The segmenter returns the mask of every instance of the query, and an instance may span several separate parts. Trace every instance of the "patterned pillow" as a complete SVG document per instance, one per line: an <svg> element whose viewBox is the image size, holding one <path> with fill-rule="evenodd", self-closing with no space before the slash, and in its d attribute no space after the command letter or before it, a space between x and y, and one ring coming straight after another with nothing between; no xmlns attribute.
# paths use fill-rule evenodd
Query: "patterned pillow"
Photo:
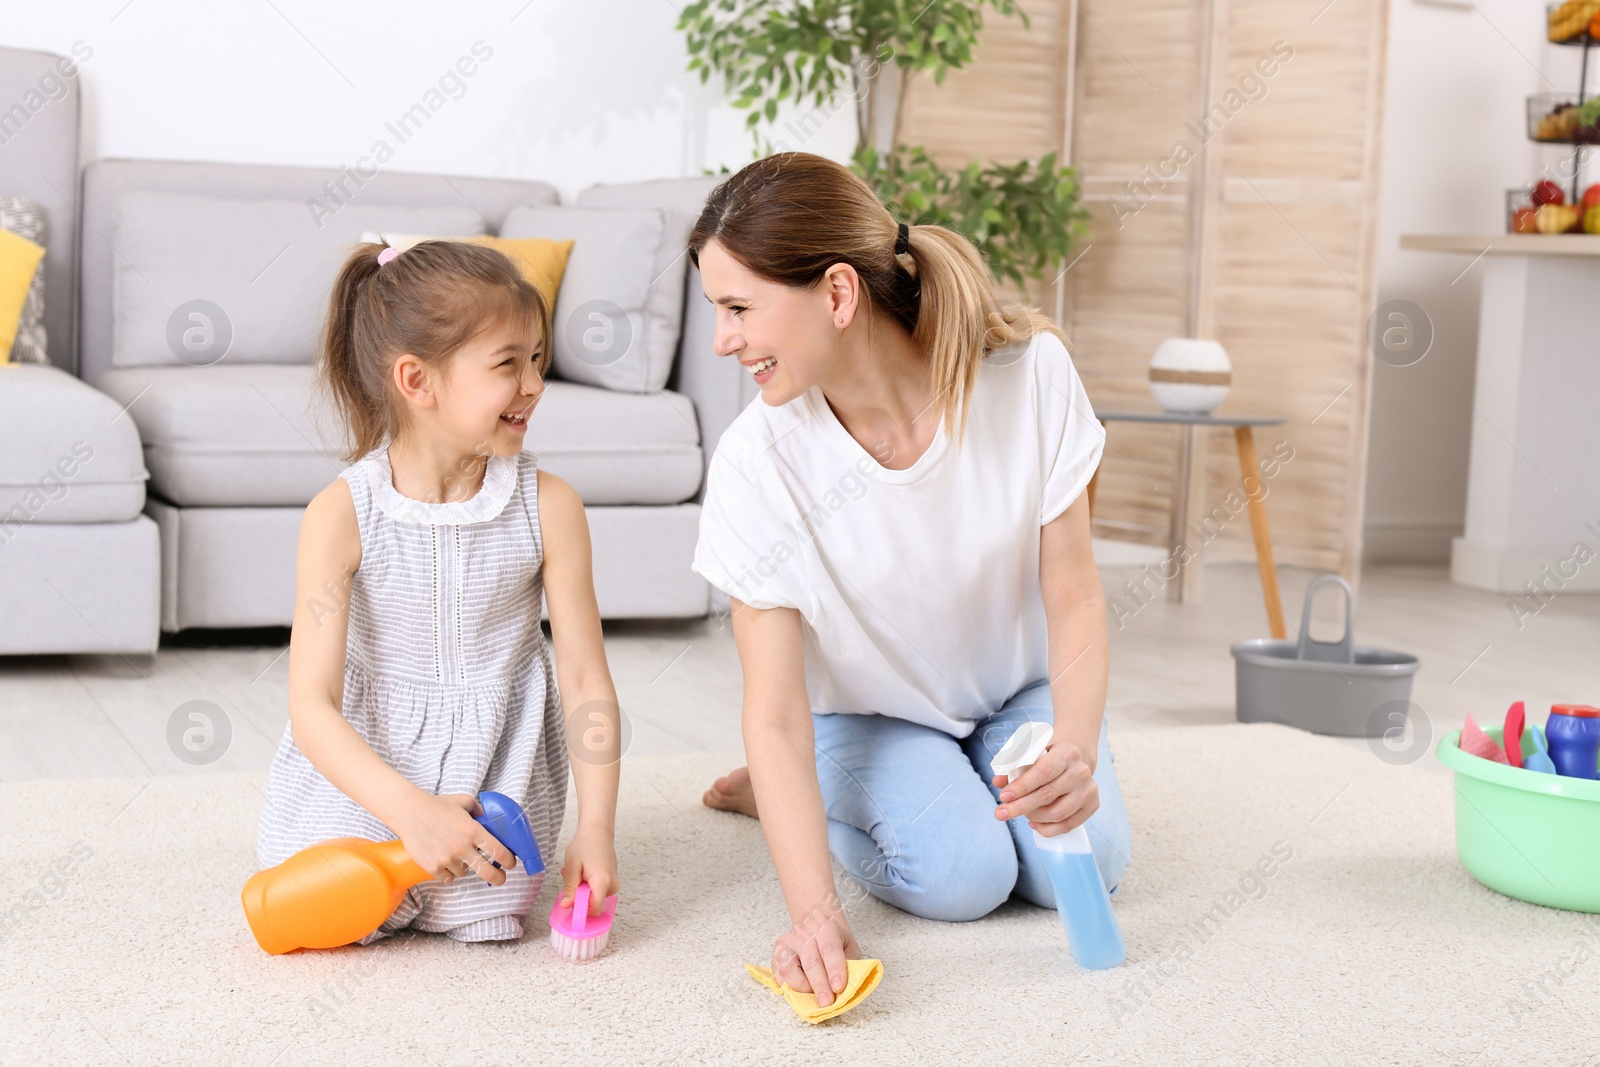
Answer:
<svg viewBox="0 0 1600 1067"><path fill-rule="evenodd" d="M24 304L15 339L10 352L11 361L21 363L49 364L46 329L43 321L44 307L44 262L42 259L34 274L29 292ZM0 195L0 228L16 234L42 246L46 245L46 217L41 204L20 197Z"/></svg>

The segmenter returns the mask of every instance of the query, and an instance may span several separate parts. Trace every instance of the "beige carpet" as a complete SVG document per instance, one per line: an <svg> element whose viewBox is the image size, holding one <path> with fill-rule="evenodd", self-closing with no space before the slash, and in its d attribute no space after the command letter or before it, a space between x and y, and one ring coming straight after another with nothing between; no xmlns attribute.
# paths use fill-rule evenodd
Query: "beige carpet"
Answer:
<svg viewBox="0 0 1600 1067"><path fill-rule="evenodd" d="M882 987L857 1011L811 1028L743 974L742 960L765 961L785 915L756 823L701 808L698 794L725 757L628 759L619 821L624 887L610 953L587 966L553 959L540 911L517 945L463 946L428 934L367 948L269 958L252 943L237 896L249 872L262 778L229 775L0 785L0 1063L375 1063L1102 1064L1600 1063L1600 918L1524 905L1479 887L1454 857L1450 779L1420 766L1395 768L1367 753L1271 724L1115 731L1112 735L1135 829L1133 862L1117 901L1130 961L1112 972L1084 973L1072 966L1055 914L1014 902L977 924L928 923L852 893L848 907L864 949L886 961ZM1289 860L1258 873L1275 848Z"/></svg>

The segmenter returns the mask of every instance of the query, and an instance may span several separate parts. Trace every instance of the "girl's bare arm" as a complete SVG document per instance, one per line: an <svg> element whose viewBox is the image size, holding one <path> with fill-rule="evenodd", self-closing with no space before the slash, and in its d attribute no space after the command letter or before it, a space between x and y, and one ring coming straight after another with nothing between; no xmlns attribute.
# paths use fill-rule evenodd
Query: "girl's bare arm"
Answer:
<svg viewBox="0 0 1600 1067"><path fill-rule="evenodd" d="M539 522L544 553L543 580L566 730L566 741L579 802L578 829L573 848L569 848L562 900L567 904L580 879L591 882L591 911L598 912L606 896L618 888L613 847L621 754L622 714L606 659L601 620L593 585L591 542L584 507L576 491L563 480L542 470L538 472Z"/></svg>

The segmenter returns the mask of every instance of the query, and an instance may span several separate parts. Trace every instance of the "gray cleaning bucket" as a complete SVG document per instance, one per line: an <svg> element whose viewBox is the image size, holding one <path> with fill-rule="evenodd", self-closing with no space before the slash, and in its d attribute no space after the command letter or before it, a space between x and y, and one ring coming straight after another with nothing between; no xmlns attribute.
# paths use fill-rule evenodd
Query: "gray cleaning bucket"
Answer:
<svg viewBox="0 0 1600 1067"><path fill-rule="evenodd" d="M1353 591L1341 577L1326 574L1310 583L1305 593L1298 641L1257 639L1236 643L1230 649L1236 661L1236 716L1239 722L1276 722L1321 734L1352 737L1379 737L1394 727L1393 713L1407 709L1414 676L1420 665L1415 655L1353 645ZM1345 593L1345 629L1341 641L1330 643L1312 641L1309 631L1312 600L1319 586L1337 584Z"/></svg>

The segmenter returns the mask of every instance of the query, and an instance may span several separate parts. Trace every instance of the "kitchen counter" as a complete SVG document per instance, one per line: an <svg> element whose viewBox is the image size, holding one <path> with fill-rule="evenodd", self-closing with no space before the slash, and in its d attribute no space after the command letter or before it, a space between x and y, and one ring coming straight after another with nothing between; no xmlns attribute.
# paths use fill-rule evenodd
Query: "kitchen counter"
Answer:
<svg viewBox="0 0 1600 1067"><path fill-rule="evenodd" d="M1405 235L1400 248L1463 256L1462 276L1475 275L1482 286L1465 529L1452 545L1451 578L1461 584L1504 594L1518 629L1553 597L1567 592L1600 590L1600 234L1489 234L1481 235Z"/></svg>
<svg viewBox="0 0 1600 1067"><path fill-rule="evenodd" d="M1525 255L1600 256L1600 234L1529 234L1504 233L1479 235L1403 235L1399 246L1404 249L1443 252L1454 252L1476 255L1486 253L1496 255Z"/></svg>

